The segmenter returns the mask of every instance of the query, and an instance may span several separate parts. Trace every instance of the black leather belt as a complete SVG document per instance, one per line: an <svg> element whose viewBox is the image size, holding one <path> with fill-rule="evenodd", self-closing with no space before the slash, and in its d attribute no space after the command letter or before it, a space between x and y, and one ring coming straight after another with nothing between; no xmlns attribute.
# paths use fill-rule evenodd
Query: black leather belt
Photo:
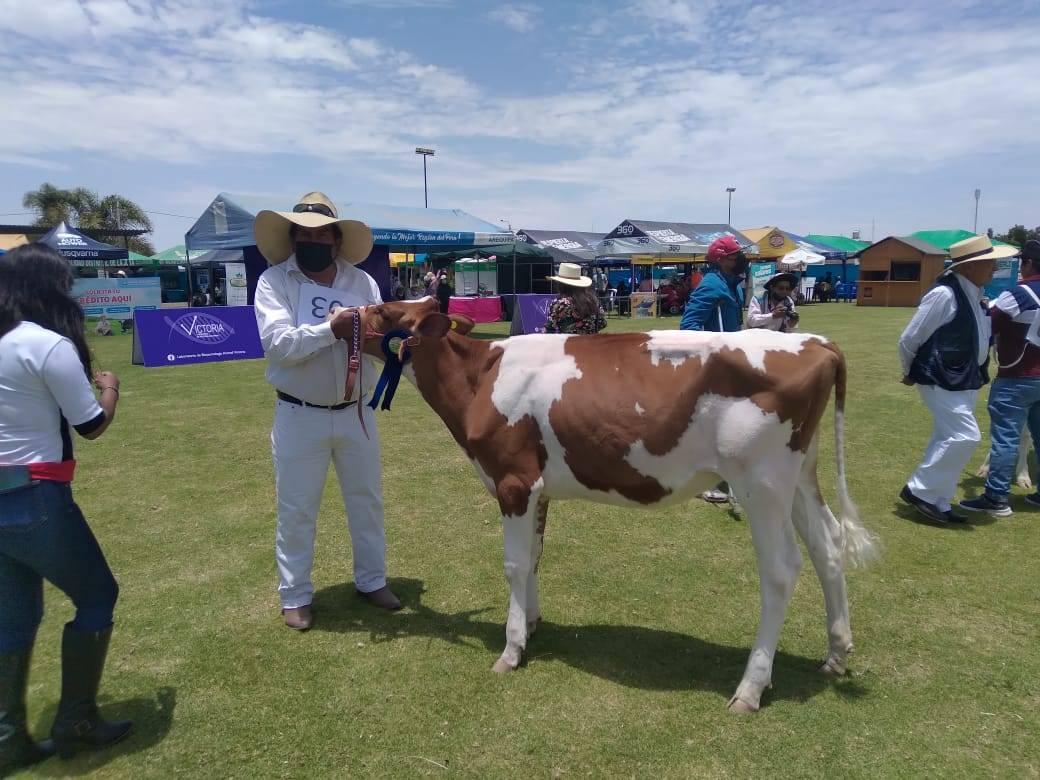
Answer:
<svg viewBox="0 0 1040 780"><path fill-rule="evenodd" d="M321 405L309 403L281 391L277 391L277 396L279 400L295 405L306 407L326 410L337 411L345 409L355 405L357 401L346 402L334 405Z"/></svg>

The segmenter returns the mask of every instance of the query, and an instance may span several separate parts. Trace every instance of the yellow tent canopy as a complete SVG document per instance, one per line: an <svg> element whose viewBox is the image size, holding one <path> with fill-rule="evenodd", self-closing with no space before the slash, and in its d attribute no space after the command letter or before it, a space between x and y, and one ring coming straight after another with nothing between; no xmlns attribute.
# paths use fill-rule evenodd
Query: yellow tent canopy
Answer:
<svg viewBox="0 0 1040 780"><path fill-rule="evenodd" d="M24 234L4 234L0 236L0 249L8 251L22 245L30 243Z"/></svg>
<svg viewBox="0 0 1040 780"><path fill-rule="evenodd" d="M800 248L785 233L775 226L767 226L762 228L741 229L741 233L747 237L759 247L759 259L770 259L779 258Z"/></svg>

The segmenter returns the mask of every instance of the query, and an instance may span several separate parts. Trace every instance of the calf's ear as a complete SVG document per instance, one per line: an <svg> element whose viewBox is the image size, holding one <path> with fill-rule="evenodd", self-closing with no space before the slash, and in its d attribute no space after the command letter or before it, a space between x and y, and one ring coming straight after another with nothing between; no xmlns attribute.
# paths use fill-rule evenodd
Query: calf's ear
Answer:
<svg viewBox="0 0 1040 780"><path fill-rule="evenodd" d="M451 329L452 323L450 319L445 315L438 313L431 313L422 318L416 325L414 330L415 334L425 338L441 338Z"/></svg>
<svg viewBox="0 0 1040 780"><path fill-rule="evenodd" d="M451 322L450 328L461 335L466 335L474 328L475 322L470 318L464 315L453 314L448 315Z"/></svg>

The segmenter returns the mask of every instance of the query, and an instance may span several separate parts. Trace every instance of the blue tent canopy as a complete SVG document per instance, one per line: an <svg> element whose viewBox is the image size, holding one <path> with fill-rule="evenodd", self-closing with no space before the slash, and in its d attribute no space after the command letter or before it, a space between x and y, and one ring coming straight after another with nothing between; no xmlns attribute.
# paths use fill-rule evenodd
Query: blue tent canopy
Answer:
<svg viewBox="0 0 1040 780"><path fill-rule="evenodd" d="M129 250L97 241L69 226L63 221L39 239L38 243L49 246L64 256L73 266L84 267L100 267L135 264L129 260Z"/></svg>
<svg viewBox="0 0 1040 780"><path fill-rule="evenodd" d="M460 210L446 209L411 208L352 202L336 203L339 214L343 217L362 221L371 227L376 245L411 250L431 250L511 244L515 239L512 233ZM295 201L292 197L280 198L251 196L220 193L187 233L185 243L191 249L239 249L255 245L253 225L256 214L263 210L288 211Z"/></svg>

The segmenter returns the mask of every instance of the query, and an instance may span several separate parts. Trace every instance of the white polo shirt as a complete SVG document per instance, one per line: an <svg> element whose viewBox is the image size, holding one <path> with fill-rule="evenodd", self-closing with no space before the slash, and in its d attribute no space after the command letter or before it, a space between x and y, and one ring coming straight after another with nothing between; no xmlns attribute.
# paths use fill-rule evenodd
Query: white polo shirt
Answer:
<svg viewBox="0 0 1040 780"><path fill-rule="evenodd" d="M348 349L346 342L337 340L328 321L309 325L299 309L302 286L316 284L303 273L292 254L285 262L267 269L259 279L254 300L254 306L261 341L268 359L267 379L276 389L309 403L330 406L357 399L359 392L370 396L378 379L380 365L365 355L362 380L351 399L344 399L347 369ZM383 303L378 286L373 278L363 271L341 259L337 259L337 275L329 289L344 306L349 307Z"/></svg>
<svg viewBox="0 0 1040 780"><path fill-rule="evenodd" d="M102 424L105 418L74 345L67 338L30 322L22 322L0 339L0 465L25 465L37 463L61 463L73 460L71 439L67 426L72 425L82 434L90 433Z"/></svg>

